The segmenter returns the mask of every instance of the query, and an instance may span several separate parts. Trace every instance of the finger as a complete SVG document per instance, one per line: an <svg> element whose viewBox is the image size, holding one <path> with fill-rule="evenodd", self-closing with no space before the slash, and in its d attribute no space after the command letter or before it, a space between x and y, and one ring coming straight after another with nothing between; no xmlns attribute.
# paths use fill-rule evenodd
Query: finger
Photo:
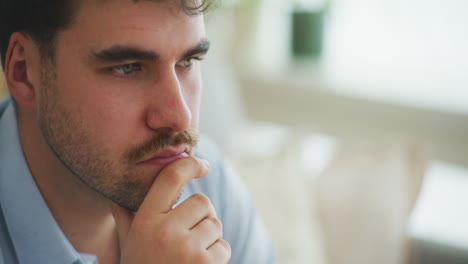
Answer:
<svg viewBox="0 0 468 264"><path fill-rule="evenodd" d="M208 163L200 159L193 157L187 157L173 162L165 167L156 178L140 208L139 211L158 213L165 213L171 210L184 186L193 179L201 177L207 174L209 169Z"/></svg>
<svg viewBox="0 0 468 264"><path fill-rule="evenodd" d="M133 221L134 215L134 213L122 207L117 204L112 202L111 205L111 209L116 225L120 245L123 246L128 234L128 232Z"/></svg>
<svg viewBox="0 0 468 264"><path fill-rule="evenodd" d="M201 221L205 218L210 217L216 217L216 211L208 197L202 194L198 193L193 195L174 208L170 213L180 224L188 229L191 229L197 225Z"/></svg>
<svg viewBox="0 0 468 264"><path fill-rule="evenodd" d="M230 244L226 241L222 239L220 239L207 249L208 254L212 261L212 263L228 263L231 257L231 249Z"/></svg>
<svg viewBox="0 0 468 264"><path fill-rule="evenodd" d="M200 249L206 250L212 246L216 242L222 239L222 224L217 218L209 217L203 220L196 226L191 230L191 235L192 243L199 245Z"/></svg>

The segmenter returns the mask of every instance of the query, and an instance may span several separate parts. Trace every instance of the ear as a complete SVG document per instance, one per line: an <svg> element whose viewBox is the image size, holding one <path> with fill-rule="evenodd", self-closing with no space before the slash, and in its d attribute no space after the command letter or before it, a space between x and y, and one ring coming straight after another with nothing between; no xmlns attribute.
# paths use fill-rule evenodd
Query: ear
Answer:
<svg viewBox="0 0 468 264"><path fill-rule="evenodd" d="M39 52L34 42L29 35L20 32L16 32L11 35L9 44L6 55L5 66L5 76L7 85L11 94L19 106L27 108L35 107L36 103L36 95L38 87L40 83Z"/></svg>

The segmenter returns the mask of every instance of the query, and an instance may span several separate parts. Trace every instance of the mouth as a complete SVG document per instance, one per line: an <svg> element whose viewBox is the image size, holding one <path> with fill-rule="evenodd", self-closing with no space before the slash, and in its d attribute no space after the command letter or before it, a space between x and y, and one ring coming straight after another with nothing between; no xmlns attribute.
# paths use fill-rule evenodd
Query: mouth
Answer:
<svg viewBox="0 0 468 264"><path fill-rule="evenodd" d="M139 164L164 166L177 160L184 158L189 157L190 150L188 147L184 146L172 146L174 147L169 147L162 150L149 157L138 163Z"/></svg>

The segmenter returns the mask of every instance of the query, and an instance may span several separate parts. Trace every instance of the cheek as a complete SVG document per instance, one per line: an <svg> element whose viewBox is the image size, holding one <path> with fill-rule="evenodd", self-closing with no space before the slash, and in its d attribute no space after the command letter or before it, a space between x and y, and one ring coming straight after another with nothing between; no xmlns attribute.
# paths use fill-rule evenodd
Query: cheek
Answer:
<svg viewBox="0 0 468 264"><path fill-rule="evenodd" d="M138 110L132 102L135 100L127 94L120 94L119 90L114 87L110 87L99 84L99 81L84 77L78 80L68 79L71 81L65 82L61 81L59 85L62 101L69 110L71 114L77 117L85 130L90 134L91 143L101 148L115 153L119 153L127 147L123 144L128 141L135 133L135 124L138 117ZM60 75L66 79L67 75Z"/></svg>
<svg viewBox="0 0 468 264"><path fill-rule="evenodd" d="M83 110L85 119L89 120L90 126L94 127L98 135L95 136L107 144L118 146L123 144L123 142L128 142L132 135L137 136L136 125L138 121L139 112L137 108L131 103L123 97L110 94L104 95L96 95L96 97L87 101L88 110Z"/></svg>

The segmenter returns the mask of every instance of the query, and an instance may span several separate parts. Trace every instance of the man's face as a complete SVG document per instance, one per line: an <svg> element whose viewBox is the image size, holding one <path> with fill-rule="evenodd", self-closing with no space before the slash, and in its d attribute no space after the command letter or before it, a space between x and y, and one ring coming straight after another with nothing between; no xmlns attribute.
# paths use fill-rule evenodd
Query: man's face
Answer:
<svg viewBox="0 0 468 264"><path fill-rule="evenodd" d="M139 1L135 3L129 0L97 1L83 0L72 25L58 34L55 52L55 63L42 62L39 102L39 126L48 145L65 167L92 188L122 206L132 210L137 210L155 178L165 165L192 152L196 139L201 84L199 59L203 56L207 48L202 16L187 16L178 5L179 1Z"/></svg>

